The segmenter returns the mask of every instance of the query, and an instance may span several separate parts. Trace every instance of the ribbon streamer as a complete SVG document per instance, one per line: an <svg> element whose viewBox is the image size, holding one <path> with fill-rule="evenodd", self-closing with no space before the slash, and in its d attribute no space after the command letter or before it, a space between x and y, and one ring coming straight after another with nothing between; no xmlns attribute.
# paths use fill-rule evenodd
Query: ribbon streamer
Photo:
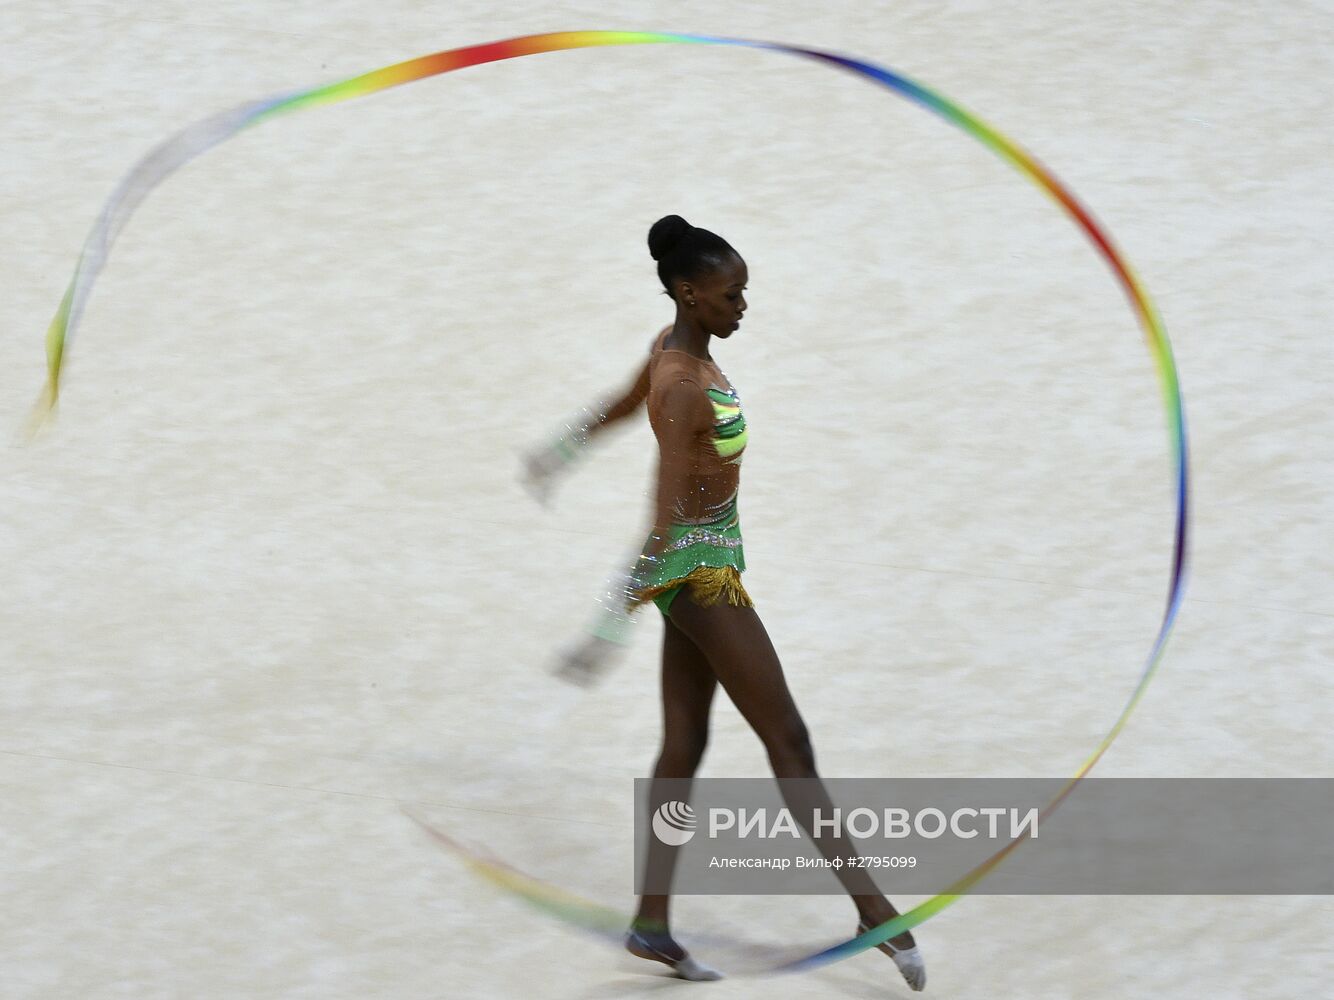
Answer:
<svg viewBox="0 0 1334 1000"><path fill-rule="evenodd" d="M176 169L244 129L300 109L357 98L433 76L491 62L567 49L644 44L699 44L764 49L817 60L868 79L921 106L978 140L1050 196L1083 232L1110 267L1130 303L1156 365L1173 454L1176 503L1173 557L1165 611L1136 686L1109 731L1040 815L1044 821L1090 771L1124 727L1158 669L1184 594L1189 534L1189 463L1184 410L1174 358L1162 321L1141 282L1103 228L1054 175L1008 138L943 96L891 70L848 56L772 42L689 34L607 31L585 31L538 34L434 53L334 83L245 104L191 125L156 148L135 166L114 191L85 242L74 274L47 332L48 376L35 416L38 422L53 410L59 398L62 370L93 286L119 233L142 200ZM873 947L922 923L967 893L1024 841L1015 839L937 895L904 914L843 943L776 967L775 971L802 971L835 961ZM507 866L473 857L473 867L481 874L565 920L604 932L611 910L552 887ZM432 830L438 840L467 857L466 848Z"/></svg>

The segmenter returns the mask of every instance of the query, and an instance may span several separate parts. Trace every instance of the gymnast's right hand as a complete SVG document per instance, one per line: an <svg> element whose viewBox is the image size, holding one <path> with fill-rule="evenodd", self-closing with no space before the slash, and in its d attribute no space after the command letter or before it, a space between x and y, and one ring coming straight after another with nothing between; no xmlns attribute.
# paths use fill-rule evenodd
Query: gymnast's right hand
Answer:
<svg viewBox="0 0 1334 1000"><path fill-rule="evenodd" d="M611 663L613 656L620 648L618 644L597 636L588 636L577 646L563 652L555 670L556 676L570 683L585 687L591 685L604 673Z"/></svg>

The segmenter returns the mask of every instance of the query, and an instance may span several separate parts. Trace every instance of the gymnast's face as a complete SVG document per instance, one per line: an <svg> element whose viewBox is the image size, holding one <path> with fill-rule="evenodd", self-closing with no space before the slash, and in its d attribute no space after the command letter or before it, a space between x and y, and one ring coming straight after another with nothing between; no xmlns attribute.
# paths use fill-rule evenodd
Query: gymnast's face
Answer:
<svg viewBox="0 0 1334 1000"><path fill-rule="evenodd" d="M734 256L729 258L714 270L707 272L694 281L682 283L683 299L688 302L693 299L696 305L690 309L704 331L716 337L727 338L737 330L747 306L744 293L748 280L747 266L742 259Z"/></svg>

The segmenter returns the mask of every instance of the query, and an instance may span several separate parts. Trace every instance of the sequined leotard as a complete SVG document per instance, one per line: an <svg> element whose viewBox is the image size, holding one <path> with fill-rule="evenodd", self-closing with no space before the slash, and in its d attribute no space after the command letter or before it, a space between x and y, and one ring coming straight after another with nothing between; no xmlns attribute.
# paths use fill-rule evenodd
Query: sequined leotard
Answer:
<svg viewBox="0 0 1334 1000"><path fill-rule="evenodd" d="M664 614L683 584L690 583L695 601L705 606L725 597L731 604L751 604L738 576L745 568L737 508L740 466L748 438L748 428L736 390L715 362L662 346L670 328L661 332L654 343L649 363L648 415L659 445L660 459L655 505L655 527L669 536L670 542L651 578L638 594L641 600L654 599Z"/></svg>

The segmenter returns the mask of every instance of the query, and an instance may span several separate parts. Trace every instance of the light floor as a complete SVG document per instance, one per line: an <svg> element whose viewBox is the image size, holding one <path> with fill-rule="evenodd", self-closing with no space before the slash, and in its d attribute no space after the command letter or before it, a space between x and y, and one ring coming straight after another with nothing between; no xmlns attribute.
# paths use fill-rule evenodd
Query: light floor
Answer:
<svg viewBox="0 0 1334 1000"><path fill-rule="evenodd" d="M18 437L42 378L42 336L96 212L129 165L172 131L227 106L450 47L540 31L594 28L686 30L793 42L864 56L936 86L1038 154L1090 205L1127 252L1162 310L1182 374L1193 448L1195 538L1190 591L1160 677L1096 773L1111 776L1333 776L1334 454L1330 3L888 3L380 3L18 2L0 2L0 290L0 580L0 992L7 998L605 998L699 989L719 998L906 996L890 962L872 953L810 975L681 986L484 884L403 818L400 804L543 878L611 906L631 906L631 785L655 755L657 620L647 615L624 664L588 692L561 686L547 668L579 636L605 573L639 543L654 460L643 418L603 445L541 510L517 486L518 457L580 406L629 379L668 312L643 242L651 221L671 211L725 235L749 260L751 309L740 334L716 350L752 422L741 498L752 589L830 776L1066 776L1111 725L1141 668L1166 594L1172 512L1165 415L1142 336L1104 264L1051 203L978 144L891 94L818 64L760 51L658 46L550 54L471 70L257 127L190 165L147 200L118 245L74 346L59 421L31 446ZM934 997L1304 999L1334 996L1334 904L1327 897L973 897L919 928ZM837 897L680 899L677 924L703 957L739 974L762 963L754 951L828 943L852 931L853 909ZM720 704L705 775L764 775L765 759L733 708Z"/></svg>

